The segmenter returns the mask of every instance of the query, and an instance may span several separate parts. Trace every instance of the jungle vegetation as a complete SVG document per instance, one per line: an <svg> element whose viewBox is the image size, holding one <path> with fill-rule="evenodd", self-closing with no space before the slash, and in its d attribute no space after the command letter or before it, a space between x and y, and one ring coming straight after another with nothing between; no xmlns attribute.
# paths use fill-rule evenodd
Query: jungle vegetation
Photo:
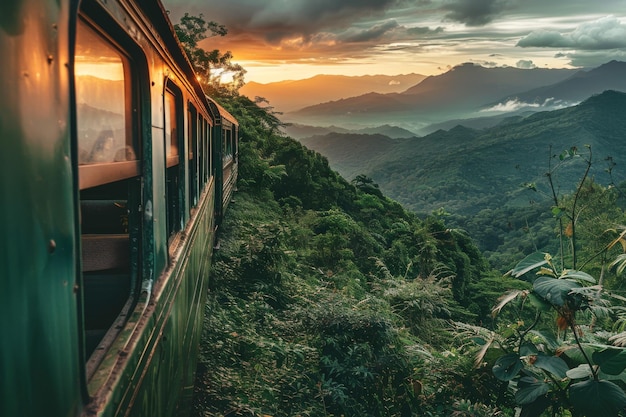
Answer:
<svg viewBox="0 0 626 417"><path fill-rule="evenodd" d="M555 152L547 167L547 188L553 196L543 215L551 221L550 252L535 252L535 244L529 243L508 274L494 269L466 231L448 226L443 209L421 217L386 196L371 178L358 174L350 183L329 167L328 159L280 133L281 120L263 100L252 101L230 89L218 89L220 102L240 121L239 184L219 235L219 247L214 254L195 393L195 416L577 416L598 417L625 415L626 342L622 270L626 267L624 252L624 213L618 202L620 187L604 187L589 176L592 147ZM554 181L565 166L579 173L574 192L562 194Z"/></svg>

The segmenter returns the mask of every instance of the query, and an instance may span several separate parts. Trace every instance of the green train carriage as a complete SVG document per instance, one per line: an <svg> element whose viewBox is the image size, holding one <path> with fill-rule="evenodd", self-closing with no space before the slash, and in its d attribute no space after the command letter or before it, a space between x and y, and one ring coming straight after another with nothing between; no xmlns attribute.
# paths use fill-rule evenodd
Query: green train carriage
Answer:
<svg viewBox="0 0 626 417"><path fill-rule="evenodd" d="M4 150L0 155L0 219L4 225L0 234L0 304L3 336L0 342L0 416L157 416L184 415L190 404L209 268L216 227L234 190L237 172L237 120L203 93L161 4L150 0L76 1L22 0L0 4L1 101L0 134Z"/></svg>

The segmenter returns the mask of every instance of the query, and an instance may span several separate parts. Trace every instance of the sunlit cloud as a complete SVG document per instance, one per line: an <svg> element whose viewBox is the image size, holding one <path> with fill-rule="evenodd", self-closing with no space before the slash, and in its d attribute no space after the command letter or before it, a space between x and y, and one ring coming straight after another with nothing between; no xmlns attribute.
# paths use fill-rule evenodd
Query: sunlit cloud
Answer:
<svg viewBox="0 0 626 417"><path fill-rule="evenodd" d="M508 66L522 68L567 68L597 65L613 59L626 59L626 0L604 0L597 2L581 0L321 0L313 2L309 0L210 0L163 0L174 23L186 12L224 24L229 30L228 36L208 38L200 44L204 48L233 52L234 60L248 70L246 79L251 80L260 77L278 79L310 65L310 76L321 72L351 75L363 75L369 72L392 74L415 72L427 75L435 75L463 62L473 62L488 66ZM282 69L271 72L271 66Z"/></svg>

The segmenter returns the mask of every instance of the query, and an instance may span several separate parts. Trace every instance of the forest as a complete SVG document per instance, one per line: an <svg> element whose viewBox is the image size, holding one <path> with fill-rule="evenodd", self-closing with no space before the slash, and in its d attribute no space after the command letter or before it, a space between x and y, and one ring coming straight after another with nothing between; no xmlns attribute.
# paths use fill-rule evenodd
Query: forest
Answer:
<svg viewBox="0 0 626 417"><path fill-rule="evenodd" d="M281 118L261 99L254 101L238 94L235 88L213 88L220 101L240 122L239 186L219 234L219 248L214 254L195 393L196 416L623 416L626 405L626 315L622 273L626 267L624 215L620 187L598 184L590 174L592 146L562 149L552 155L545 180L552 197L547 204L531 208L551 224L544 238L548 251L538 251L530 233L534 225L529 221L526 242L506 272L493 267L466 230L450 226L444 210L419 216L385 195L371 178L360 174L349 182L331 168L326 158L281 133ZM561 194L554 173L565 165L577 173L574 190ZM481 239L497 239L503 218L493 216L493 230L486 230ZM523 223L530 218L524 208L508 215Z"/></svg>

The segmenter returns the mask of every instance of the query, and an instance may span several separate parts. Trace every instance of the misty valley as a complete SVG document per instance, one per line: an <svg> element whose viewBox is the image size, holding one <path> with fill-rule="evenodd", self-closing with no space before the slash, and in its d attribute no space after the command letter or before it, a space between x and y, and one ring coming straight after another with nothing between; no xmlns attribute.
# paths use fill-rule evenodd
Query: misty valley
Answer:
<svg viewBox="0 0 626 417"><path fill-rule="evenodd" d="M394 77L379 76L378 84L406 88L403 92L369 92L320 104L311 104L290 112L285 106L303 104L303 94L298 94L298 83L302 83L304 91L313 91L310 80L288 83L291 94L300 100L297 104L285 101L282 83L266 85L261 93L274 107L273 94L278 97L276 108L285 112L286 134L328 158L332 168L350 181L360 174L371 178L385 194L421 216L439 211L450 226L466 230L495 267L505 272L528 250L550 251L555 240L554 219L549 210L554 204L546 175L552 156L574 147L584 154L589 146L593 160L590 176L596 183L605 187L618 185L626 179L626 118L626 77L626 63L614 61L590 70L564 70L500 68L486 68L471 64L461 65L442 75L424 78L407 89L407 78L392 84ZM560 193L568 193L574 190L584 170L584 165L573 160L555 172L554 181ZM325 84L343 81L327 76L319 81ZM243 88L243 94L253 95L256 89L254 85ZM361 92L368 89L369 78L361 81ZM357 89L352 85L347 93L354 93ZM340 88L333 88L334 94L341 94Z"/></svg>

